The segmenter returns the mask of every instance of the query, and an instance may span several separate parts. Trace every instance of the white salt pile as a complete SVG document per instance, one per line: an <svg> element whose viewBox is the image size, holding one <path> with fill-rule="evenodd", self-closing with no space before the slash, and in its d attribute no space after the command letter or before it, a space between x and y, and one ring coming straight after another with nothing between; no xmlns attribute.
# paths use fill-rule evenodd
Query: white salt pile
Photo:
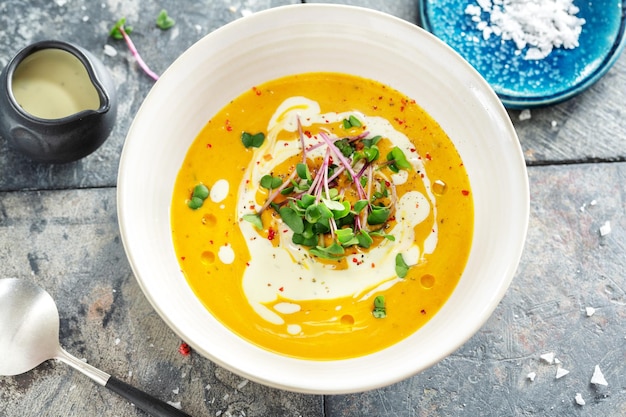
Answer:
<svg viewBox="0 0 626 417"><path fill-rule="evenodd" d="M520 54L525 50L524 60L540 60L548 56L554 48L572 49L579 46L578 39L586 20L575 16L581 10L573 4L573 0L476 0L476 4L471 4L466 7L465 13L469 15L486 40L493 35L501 37L505 41L512 40L516 46L516 54Z"/></svg>

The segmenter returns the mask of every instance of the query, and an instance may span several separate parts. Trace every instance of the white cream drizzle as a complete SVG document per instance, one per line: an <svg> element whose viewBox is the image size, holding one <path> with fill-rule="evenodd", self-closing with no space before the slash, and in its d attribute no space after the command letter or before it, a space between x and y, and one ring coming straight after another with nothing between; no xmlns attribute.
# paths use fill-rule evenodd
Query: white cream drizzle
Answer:
<svg viewBox="0 0 626 417"><path fill-rule="evenodd" d="M223 201L228 195L229 191L229 183L226 179L221 179L216 181L211 188L210 193L210 199L215 203L219 203Z"/></svg>
<svg viewBox="0 0 626 417"><path fill-rule="evenodd" d="M365 262L356 263L349 261L346 269L338 270L329 265L315 261L304 248L291 242L292 233L288 226L282 224L277 233L281 243L275 248L269 240L260 238L253 225L245 221L239 223L241 231L247 243L251 258L243 278L243 290L253 309L268 322L279 325L285 324L285 316L296 312L297 301L320 299L327 300L348 297L364 300L375 292L388 288L400 281L395 272L395 257L400 252L409 266L418 263L422 254L431 253L436 247L438 238L437 217L437 208L423 164L412 143L405 135L397 131L387 120L354 112L321 114L318 103L303 97L291 97L280 105L268 123L266 140L262 146L255 150L253 161L248 167L239 188L239 199L237 203L237 218L249 213L249 205L261 206L264 201L256 201L257 189L261 177L288 158L301 153L301 145L297 132L289 142L276 139L281 131L296 132L298 117L303 127L315 124L337 123L354 114L365 125L372 136L379 135L389 139L394 145L400 147L415 170L421 172L427 195L414 191L407 192L398 200L395 217L400 220L389 233L395 237L395 241L385 240L367 253ZM414 227L428 218L432 209L434 216L432 231L424 242L415 242ZM307 148L323 141L317 136L305 137L305 144ZM408 178L401 173L391 177L394 184L403 184ZM324 155L325 147L321 146L308 154L311 158ZM298 334L301 326L289 324L286 329L289 334ZM268 160L262 157L268 154L273 156Z"/></svg>

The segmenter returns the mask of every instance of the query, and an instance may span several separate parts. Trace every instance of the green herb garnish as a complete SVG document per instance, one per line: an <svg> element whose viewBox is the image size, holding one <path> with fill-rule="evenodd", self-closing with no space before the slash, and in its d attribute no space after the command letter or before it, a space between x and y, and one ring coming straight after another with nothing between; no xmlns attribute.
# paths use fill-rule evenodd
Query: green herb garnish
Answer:
<svg viewBox="0 0 626 417"><path fill-rule="evenodd" d="M162 9L158 15L156 19L156 25L159 29L164 30L165 30L169 29L175 25L175 20L169 16L166 10Z"/></svg>
<svg viewBox="0 0 626 417"><path fill-rule="evenodd" d="M396 256L395 261L395 269L396 273L399 278L405 278L408 272L409 268L409 267L404 260L401 254L399 252Z"/></svg>
<svg viewBox="0 0 626 417"><path fill-rule="evenodd" d="M258 148L262 145L265 139L264 133L260 132L253 135L247 132L243 132L241 135L241 140L244 146L247 148L253 147Z"/></svg>
<svg viewBox="0 0 626 417"><path fill-rule="evenodd" d="M292 240L294 244L305 246L312 256L330 260L342 260L346 255L346 249L353 247L368 249L379 239L394 241L394 236L384 232L390 227L397 201L394 186L382 169L389 166L395 169L410 169L411 165L400 148L394 147L383 161L378 146L383 137L379 136L368 137L367 131L358 136L332 137L325 130L317 133L321 142L312 148L306 148L303 131L299 125L300 142L302 146L302 161L293 165L292 171L286 176L264 175L260 180L260 186L270 191L267 200L257 212L246 215L242 218L262 230L261 212L270 208L293 231ZM244 132L240 137L245 148L260 147L264 142L266 135L262 132L254 134ZM361 127L361 123L356 117L351 116L343 120L344 127ZM324 147L323 156L316 159L307 157L311 149Z"/></svg>
<svg viewBox="0 0 626 417"><path fill-rule="evenodd" d="M201 183L195 186L193 190L190 198L187 202L188 207L192 209L192 210L196 210L200 208L203 204L206 199L209 195L209 191L208 187Z"/></svg>
<svg viewBox="0 0 626 417"><path fill-rule="evenodd" d="M386 312L385 299L384 295L380 295L375 297L374 302L374 307L372 313L375 318L385 318L386 316Z"/></svg>

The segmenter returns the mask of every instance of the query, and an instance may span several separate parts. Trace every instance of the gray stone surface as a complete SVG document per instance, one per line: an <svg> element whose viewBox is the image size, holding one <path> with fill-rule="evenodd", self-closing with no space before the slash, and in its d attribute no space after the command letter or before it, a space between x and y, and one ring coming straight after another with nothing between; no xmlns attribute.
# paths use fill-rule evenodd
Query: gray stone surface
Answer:
<svg viewBox="0 0 626 417"><path fill-rule="evenodd" d="M204 35L243 14L297 1L244 0L162 1L12 0L0 3L0 66L4 66L18 49L42 38L68 39L90 50L103 60L112 73L122 97L117 124L109 140L96 153L78 162L62 165L34 164L9 149L4 138L0 138L0 277L28 278L46 287L58 303L61 319L61 343L69 352L110 373L165 400L180 403L184 410L194 416L407 416L626 416L626 197L625 193L626 167L626 54L606 76L584 94L559 105L532 111L530 120L520 120L518 111L510 111L528 163L531 191L531 214L529 232L521 264L509 291L485 326L454 354L422 373L390 387L364 393L339 396L311 396L280 391L249 382L222 369L195 353L185 357L177 351L181 342L152 309L133 278L120 241L115 203L115 187L119 154L133 116L153 83L141 73L123 45L107 37L108 29L123 15L134 27L133 39L154 71L161 72L187 47ZM47 362L32 372L15 377L0 377L0 416L139 416L145 414L61 363ZM417 23L417 1L353 1L334 2L371 7ZM151 22L161 8L166 8L177 21L176 29L161 33ZM600 366L609 384L606 388L590 384L595 364ZM553 351L561 365L543 362L539 355ZM103 52L105 43L114 46L119 53L112 58ZM601 237L598 229L609 220L612 232ZM577 392L587 401L583 407L574 403ZM557 380L558 366L570 372ZM586 307L595 307L595 314L587 316ZM537 374L533 382L527 378L530 372Z"/></svg>

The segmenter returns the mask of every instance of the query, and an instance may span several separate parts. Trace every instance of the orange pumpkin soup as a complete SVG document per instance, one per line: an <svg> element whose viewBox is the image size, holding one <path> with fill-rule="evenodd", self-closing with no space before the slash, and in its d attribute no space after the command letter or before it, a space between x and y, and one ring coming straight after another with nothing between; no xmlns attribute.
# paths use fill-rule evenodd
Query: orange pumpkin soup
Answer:
<svg viewBox="0 0 626 417"><path fill-rule="evenodd" d="M267 350L298 358L329 360L356 357L379 351L414 333L440 309L457 285L469 255L473 229L473 202L468 177L456 148L438 124L413 100L378 82L340 73L309 73L289 76L258 85L231 101L207 123L188 151L174 187L171 209L172 236L181 269L197 297L220 322L242 337Z"/></svg>

